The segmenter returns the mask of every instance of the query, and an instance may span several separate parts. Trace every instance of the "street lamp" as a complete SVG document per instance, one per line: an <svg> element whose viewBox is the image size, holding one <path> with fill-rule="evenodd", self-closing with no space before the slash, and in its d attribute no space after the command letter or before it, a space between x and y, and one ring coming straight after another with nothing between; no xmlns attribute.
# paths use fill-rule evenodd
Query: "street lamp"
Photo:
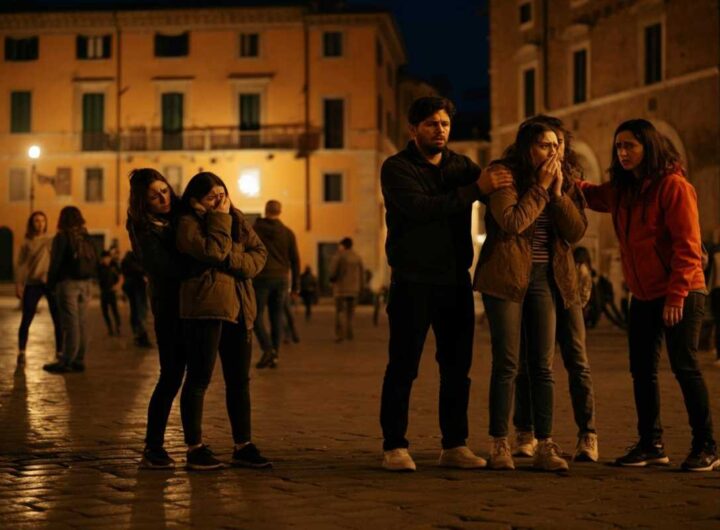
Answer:
<svg viewBox="0 0 720 530"><path fill-rule="evenodd" d="M41 151L40 147L36 145L32 145L28 150L28 157L33 161L31 166L30 183L30 213L34 212L34 184L36 172L36 165L35 161L40 158Z"/></svg>

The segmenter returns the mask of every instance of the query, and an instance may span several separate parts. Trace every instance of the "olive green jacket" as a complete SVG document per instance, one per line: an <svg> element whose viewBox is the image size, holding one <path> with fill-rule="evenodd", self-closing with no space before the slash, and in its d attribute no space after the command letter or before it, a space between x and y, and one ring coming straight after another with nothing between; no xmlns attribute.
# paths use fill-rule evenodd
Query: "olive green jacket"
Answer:
<svg viewBox="0 0 720 530"><path fill-rule="evenodd" d="M246 235L242 243L232 241L232 215L213 211L205 211L196 207L197 212L181 216L178 222L176 240L178 251L191 257L194 263L189 266L188 277L181 282L179 317L189 319L215 319L237 322L241 315L247 329L252 329L257 311L254 291L251 280L264 266L267 255L266 249L252 228L239 211L241 222L241 232Z"/></svg>
<svg viewBox="0 0 720 530"><path fill-rule="evenodd" d="M487 235L474 274L474 289L483 293L515 302L522 302L529 284L532 265L532 241L536 220L546 206L551 223L550 244L553 276L566 307L579 302L577 279L571 246L582 238L587 227L582 195L574 184L559 198L551 197L546 190L535 184L519 197L516 187L512 186L495 191L489 198L485 219Z"/></svg>

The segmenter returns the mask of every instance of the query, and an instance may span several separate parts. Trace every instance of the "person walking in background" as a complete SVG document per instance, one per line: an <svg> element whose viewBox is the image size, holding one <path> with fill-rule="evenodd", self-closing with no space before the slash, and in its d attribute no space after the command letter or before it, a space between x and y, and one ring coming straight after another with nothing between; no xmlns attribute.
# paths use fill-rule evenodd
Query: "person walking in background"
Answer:
<svg viewBox="0 0 720 530"><path fill-rule="evenodd" d="M43 369L51 373L81 372L85 370L84 360L88 343L86 319L86 312L91 293L91 281L97 273L98 261L97 252L87 232L84 219L79 209L73 206L66 206L61 210L58 222L58 231L53 240L48 275L48 288L56 293L61 324L64 335L64 343L61 357L57 361L43 365Z"/></svg>
<svg viewBox="0 0 720 530"><path fill-rule="evenodd" d="M408 451L407 434L411 388L415 380L428 331L432 326L437 346L436 358L440 372L439 414L442 437L439 465L460 468L483 468L487 462L467 448L468 426L467 411L470 387L469 371L471 366L475 323L473 295L468 271L472 262L471 214L473 202L512 182L509 172L498 170L483 171L467 157L455 153L447 148L454 106L448 99L437 97L423 97L414 101L408 112L408 125L411 138L405 149L385 160L381 170L381 186L386 209L387 236L385 248L392 274L387 311L389 322L388 362L383 380L380 410L380 420L383 436L383 468L389 471L415 471L416 465Z"/></svg>
<svg viewBox="0 0 720 530"><path fill-rule="evenodd" d="M310 266L307 265L300 277L300 297L302 300L305 307L305 319L310 320L312 312L312 306L318 302L318 280L313 274Z"/></svg>
<svg viewBox="0 0 720 530"><path fill-rule="evenodd" d="M354 336L352 328L354 312L358 297L363 288L364 270L361 258L352 250L353 240L346 236L340 242L337 253L332 258L329 269L329 277L333 287L335 302L335 342L341 342L345 340L353 340Z"/></svg>
<svg viewBox="0 0 720 530"><path fill-rule="evenodd" d="M52 239L47 234L47 217L42 211L36 211L31 214L27 222L25 239L20 249L16 267L16 295L21 301L22 317L18 332L18 345L17 366L24 366L26 359L26 348L28 340L29 329L35 315L39 301L44 296L47 301L54 329L56 357L60 357L62 353L63 334L55 294L47 285Z"/></svg>
<svg viewBox="0 0 720 530"><path fill-rule="evenodd" d="M284 343L288 344L291 342L299 344L300 340L295 323L293 311L296 295L292 295L291 293L287 293L285 299L283 311L283 331Z"/></svg>
<svg viewBox="0 0 720 530"><path fill-rule="evenodd" d="M569 304L560 299L555 302L556 318L556 338L567 374L574 417L578 430L574 460L596 462L599 456L597 435L595 425L595 408L593 384L586 347L586 333L583 309L590 297L593 283L589 266L589 254L583 246L573 250L571 262L575 269L569 272L577 278L577 296ZM537 443L534 433L534 428L531 383L528 375L527 348L524 332L521 341L521 357L515 384L515 396L513 422L516 433L516 442L513 456L533 457ZM572 136L564 127L562 121L551 116L539 115L525 123L539 122L553 128L558 141L558 157L566 186L565 192L574 203L585 224L584 198L572 179L582 172L572 148ZM583 256L577 261L574 256Z"/></svg>
<svg viewBox="0 0 720 530"><path fill-rule="evenodd" d="M708 391L696 357L706 298L696 191L687 178L676 150L669 140L660 134L650 121L634 119L620 124L614 133L609 182L598 185L583 181L579 184L591 209L611 214L620 248L624 279L632 295L628 313L628 337L630 366L633 382L639 441L615 461L618 466L668 465L669 459L664 451L658 380L658 364L664 335L671 368L681 388L692 432L691 450L681 467L689 471L710 471L720 466L713 431Z"/></svg>
<svg viewBox="0 0 720 530"><path fill-rule="evenodd" d="M175 462L164 448L165 431L174 400L182 384L185 373L186 357L179 311L179 295L183 258L177 250L175 242L175 224L179 202L171 186L162 174L151 168L134 169L130 175L130 193L126 226L133 250L147 274L151 305L159 356L160 373L148 406L145 445L140 467L146 469L165 469L175 467Z"/></svg>
<svg viewBox="0 0 720 530"><path fill-rule="evenodd" d="M179 304L187 348L187 374L181 397L181 414L187 447L187 468L192 469L215 469L223 465L202 442L202 421L204 394L210 381L218 352L221 360L225 382L227 411L229 416L234 444L232 465L259 468L272 466L251 441L251 408L249 386L249 373L252 346L251 331L256 315L256 305L251 281L265 264L267 251L241 212L232 206L225 184L216 174L202 171L188 182L182 197L182 213L178 223L176 242L178 250L187 256L186 276L181 283Z"/></svg>
<svg viewBox="0 0 720 530"><path fill-rule="evenodd" d="M130 321L134 339L134 344L139 347L148 348L152 347L147 330L146 323L148 307L147 294L147 284L146 273L140 261L134 251L130 250L125 255L121 263L121 267L122 275L124 280L122 288L128 300L130 311Z"/></svg>
<svg viewBox="0 0 720 530"><path fill-rule="evenodd" d="M110 336L120 335L121 326L117 303L117 291L121 281L121 270L112 259L110 251L102 251L98 268L98 280L100 291L100 301L102 314Z"/></svg>
<svg viewBox="0 0 720 530"><path fill-rule="evenodd" d="M265 206L265 217L256 220L253 227L267 250L267 262L253 282L257 300L257 316L254 326L255 332L262 351L262 356L256 365L257 369L277 367L284 320L285 300L289 289L293 295L299 291L299 256L295 236L292 230L282 223L280 219L282 207L278 200L269 200ZM268 335L264 320L265 308L269 309L270 335ZM288 287L288 276L290 276L290 284Z"/></svg>

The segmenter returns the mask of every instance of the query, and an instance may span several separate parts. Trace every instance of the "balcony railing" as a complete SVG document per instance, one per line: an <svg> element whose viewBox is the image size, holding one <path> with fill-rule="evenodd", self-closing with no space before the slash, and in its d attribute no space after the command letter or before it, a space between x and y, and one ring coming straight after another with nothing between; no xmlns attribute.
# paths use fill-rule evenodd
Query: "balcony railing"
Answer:
<svg viewBox="0 0 720 530"><path fill-rule="evenodd" d="M121 133L120 138L122 151L191 150L198 151L247 149L279 149L296 150L305 152L317 149L319 145L320 130L313 130L306 134L302 125L279 125L265 127L255 130L244 131L231 126L186 129L179 131L164 131L160 129L132 128Z"/></svg>

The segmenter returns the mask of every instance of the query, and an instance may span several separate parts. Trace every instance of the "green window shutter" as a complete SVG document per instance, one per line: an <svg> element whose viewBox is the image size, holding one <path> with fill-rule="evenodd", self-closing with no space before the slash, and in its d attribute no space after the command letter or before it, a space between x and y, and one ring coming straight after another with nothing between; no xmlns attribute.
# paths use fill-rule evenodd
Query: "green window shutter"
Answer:
<svg viewBox="0 0 720 530"><path fill-rule="evenodd" d="M100 93L87 93L83 95L83 132L92 132L96 133L104 131L104 94Z"/></svg>
<svg viewBox="0 0 720 530"><path fill-rule="evenodd" d="M251 94L240 94L240 130L260 130L260 94Z"/></svg>
<svg viewBox="0 0 720 530"><path fill-rule="evenodd" d="M26 91L11 92L11 116L10 133L26 133L31 131L31 92Z"/></svg>

